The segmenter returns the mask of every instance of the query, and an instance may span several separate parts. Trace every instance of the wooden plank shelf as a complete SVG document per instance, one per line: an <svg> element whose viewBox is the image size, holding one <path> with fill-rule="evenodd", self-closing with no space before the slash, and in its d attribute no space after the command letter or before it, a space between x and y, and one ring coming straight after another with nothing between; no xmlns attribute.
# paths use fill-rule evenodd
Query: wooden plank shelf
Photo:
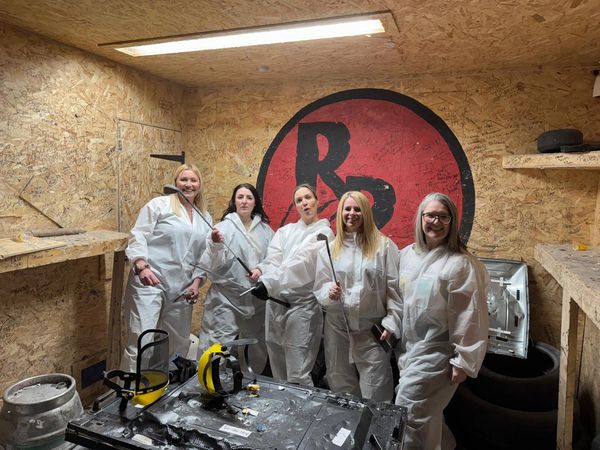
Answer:
<svg viewBox="0 0 600 450"><path fill-rule="evenodd" d="M584 316L590 319L595 326L600 328L600 248L596 247L583 251L577 251L567 244L560 245L538 244L535 248L535 258L556 280L563 287L561 331L561 348L559 376L559 391L557 425L557 449L562 450L572 449L574 403L578 373L577 368L577 356L581 350L583 336L579 336L578 330L580 321Z"/></svg>
<svg viewBox="0 0 600 450"><path fill-rule="evenodd" d="M535 248L535 258L556 280L564 288L568 289L583 311L599 329L600 327L600 249L596 247L583 251L574 250L572 245L564 244L557 245L551 244L538 244Z"/></svg>
<svg viewBox="0 0 600 450"><path fill-rule="evenodd" d="M511 155L503 157L502 164L503 169L567 169L590 170L600 170L600 151L593 151L585 153L557 153L535 154Z"/></svg>
<svg viewBox="0 0 600 450"><path fill-rule="evenodd" d="M19 270L87 257L123 251L127 247L128 234L106 230L94 230L82 234L58 236L59 240L65 245L56 248L40 250L36 252L13 256L0 260L0 273ZM39 238L42 242L47 238ZM53 240L57 238L53 236Z"/></svg>
<svg viewBox="0 0 600 450"><path fill-rule="evenodd" d="M111 292L107 330L108 341L107 346L107 367L118 367L122 349L121 342L121 318L125 263L125 251L128 241L128 234L107 230L95 230L80 234L59 236L62 246L55 248L41 250L30 253L11 256L0 260L0 273L10 272L88 257L112 254L113 258ZM46 238L40 238L42 242Z"/></svg>

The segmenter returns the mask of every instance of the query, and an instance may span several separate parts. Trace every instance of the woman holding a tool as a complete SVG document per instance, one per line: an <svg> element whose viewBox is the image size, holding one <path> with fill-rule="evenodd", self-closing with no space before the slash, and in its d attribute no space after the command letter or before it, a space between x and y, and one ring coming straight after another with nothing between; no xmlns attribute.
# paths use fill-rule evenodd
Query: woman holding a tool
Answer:
<svg viewBox="0 0 600 450"><path fill-rule="evenodd" d="M415 243L404 248L400 254L400 289L404 302L402 328L402 352L398 362L400 377L396 400L397 404L407 407L408 415L404 448L410 450L454 449L455 443L451 433L444 423L443 411L451 399L459 384L468 377L476 377L483 361L486 352L488 328L487 287L489 280L485 267L466 250L459 237L459 219L457 209L451 199L444 194L432 193L424 198L417 211L415 227Z"/></svg>
<svg viewBox="0 0 600 450"><path fill-rule="evenodd" d="M344 194L339 201L336 220L337 234L332 246L332 261L322 249L316 264L315 292L318 300L327 307L324 331L325 357L328 383L334 392L351 394L376 401L392 401L394 390L388 340L393 336L400 337L400 318L402 306L398 288L398 247L378 230L374 222L371 206L366 196L360 192L351 191Z"/></svg>
<svg viewBox="0 0 600 450"><path fill-rule="evenodd" d="M201 178L198 168L191 164L183 164L176 171L174 176L177 193L152 199L143 207L131 232L126 255L133 265L128 281L124 299L125 316L128 325L127 340L121 363L122 370L132 372L136 371L137 339L143 331L157 328L167 331L169 335L169 351L171 359L177 354L186 357L189 347L193 304L197 301L199 288L205 279L205 274L194 266L200 258L206 247L206 237L211 234L212 219L205 208ZM203 218L196 216L192 204L202 212Z"/></svg>
<svg viewBox="0 0 600 450"><path fill-rule="evenodd" d="M258 343L249 346L249 363L254 372L260 374L265 368L267 357L265 338L265 301L255 298L248 290L252 285L243 266L235 261L236 254L250 267L256 267L266 256L269 243L274 234L270 226L268 217L264 211L260 197L255 187L247 183L242 183L234 188L229 204L222 217L220 223L215 226L235 255L222 243L207 237L207 249L199 263L200 268L206 271L212 283L207 293L204 306L204 314L200 332L199 357L211 344L228 342L238 338L256 338Z"/></svg>
<svg viewBox="0 0 600 450"><path fill-rule="evenodd" d="M313 381L310 373L317 358L322 332L323 317L320 307L313 294L314 272L308 279L303 277L303 262L298 255L303 252L318 251L319 242L315 237L320 233L333 237L328 220L319 219L317 213L318 201L315 189L307 184L301 184L294 190L293 201L301 219L297 222L285 225L276 232L269 246L266 259L255 268L251 277L255 282L260 277L260 285L272 295L290 303L291 307L287 308L270 300L267 305L266 318L266 335L267 347L273 378L312 387ZM295 287L289 288L280 281L285 277Z"/></svg>

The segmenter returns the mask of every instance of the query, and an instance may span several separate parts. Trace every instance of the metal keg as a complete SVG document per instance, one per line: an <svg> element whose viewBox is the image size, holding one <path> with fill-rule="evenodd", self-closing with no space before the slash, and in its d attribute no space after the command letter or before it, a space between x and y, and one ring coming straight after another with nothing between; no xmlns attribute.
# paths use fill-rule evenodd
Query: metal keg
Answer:
<svg viewBox="0 0 600 450"><path fill-rule="evenodd" d="M65 431L68 422L79 417L83 414L83 409L74 378L68 375L55 373L37 376L20 381L8 388L3 397L4 402L0 414L0 443L7 449L34 449L39 450L50 449L63 444Z"/></svg>

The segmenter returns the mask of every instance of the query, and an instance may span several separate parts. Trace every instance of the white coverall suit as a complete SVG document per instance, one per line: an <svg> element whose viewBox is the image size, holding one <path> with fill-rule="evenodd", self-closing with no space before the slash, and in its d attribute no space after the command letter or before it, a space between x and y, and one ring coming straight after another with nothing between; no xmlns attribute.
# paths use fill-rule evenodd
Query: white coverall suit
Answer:
<svg viewBox="0 0 600 450"><path fill-rule="evenodd" d="M207 269L207 273L212 282L205 299L203 320L201 326L198 358L211 345L217 342L224 343L239 338L257 338L259 343L249 346L249 362L254 372L259 374L263 372L267 359L267 353L265 341L265 302L248 293L240 298L240 294L250 288L252 284L246 271L222 243L215 243L207 236L207 249L201 259L199 264L202 269ZM237 256L250 268L256 267L265 257L269 243L274 234L270 226L262 221L260 215L255 215L248 231L236 212L231 212L216 227L222 232L226 243Z"/></svg>
<svg viewBox="0 0 600 450"><path fill-rule="evenodd" d="M189 349L193 305L188 303L182 295L195 278L202 276L205 280L205 274L195 267L206 247L206 238L210 231L208 225L194 212L193 223L185 209L176 198L173 203L180 207L180 217L171 210L171 196L161 196L151 200L142 208L131 232L126 255L131 262L144 257L161 283L155 286L144 286L132 270L129 277L124 299L124 312L128 325L128 337L121 363L122 370L135 373L137 352L137 339L144 330L157 328L169 332L169 355L172 359L176 353L185 358ZM206 211L203 216L212 224L212 219Z"/></svg>
<svg viewBox="0 0 600 450"><path fill-rule="evenodd" d="M409 408L404 450L427 450L454 449L455 440L443 421L443 410L448 404L457 388L457 384L451 384L451 365L462 368L469 377L476 377L486 354L488 332L487 289L489 277L485 268L475 257L465 254L448 252L445 247L438 247L424 254L418 253L413 243L400 252L400 289L404 302L402 329L402 352L398 362L400 374L396 403Z"/></svg>
<svg viewBox="0 0 600 450"><path fill-rule="evenodd" d="M307 226L302 220L284 226L276 232L269 246L266 259L257 266L263 274L260 279L265 285L270 296L288 301L291 305L290 309L270 301L267 305L266 318L266 341L273 378L308 386L314 386L310 373L314 366L318 353L323 327L323 313L313 293L314 275L305 278L305 270L297 277L293 266L303 266L303 261L298 259L298 254L307 251L317 251L322 242L317 240L316 235L323 232L330 240L334 237L327 219L321 219ZM289 279L291 288L287 287L284 279Z"/></svg>
<svg viewBox="0 0 600 450"><path fill-rule="evenodd" d="M398 286L398 247L389 239L381 235L380 247L372 259L366 259L357 243L355 233L345 233L342 251L333 261L337 278L343 290L342 299L350 335L348 333L342 310L342 302L329 299L329 290L334 283L331 268L324 243L318 259L316 271L315 292L318 301L327 307L324 330L325 358L329 386L334 392L351 394L376 401L393 401L393 380L390 356L376 339L371 330L374 324L382 325L400 339L400 321L402 306Z"/></svg>

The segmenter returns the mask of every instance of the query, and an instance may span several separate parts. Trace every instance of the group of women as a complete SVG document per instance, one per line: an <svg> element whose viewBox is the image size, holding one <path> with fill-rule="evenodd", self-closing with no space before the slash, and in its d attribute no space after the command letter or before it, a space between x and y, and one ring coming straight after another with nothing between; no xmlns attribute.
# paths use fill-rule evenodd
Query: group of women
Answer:
<svg viewBox="0 0 600 450"><path fill-rule="evenodd" d="M200 335L199 354L213 343L254 337L249 360L255 372L262 373L268 364L274 378L312 387L311 371L315 363L323 332L328 384L335 393L347 393L376 401L395 402L408 408L408 417L404 449L454 449L454 440L443 420L443 411L457 387L467 376L476 377L486 351L488 320L486 297L488 278L483 265L466 250L460 240L457 208L446 195L436 193L425 196L417 211L415 225L415 243L399 251L395 244L377 229L368 197L357 191L346 192L338 202L335 236L326 219L318 219L318 198L314 188L305 184L296 187L292 198L301 219L273 232L256 189L250 183L237 185L220 223L214 226L203 202L201 176L195 165L182 165L175 173L175 183L180 192L151 200L142 210L131 233L127 256L134 263L125 298L126 316L129 321L128 343L122 361L123 370L134 369L137 338L144 329L161 328L169 332L171 354L187 355L193 303L197 301L199 287L210 278ZM385 345L393 336L398 339L399 382L395 393L389 354ZM269 300L266 294L289 302L289 308ZM194 216L193 202L205 219Z"/></svg>

